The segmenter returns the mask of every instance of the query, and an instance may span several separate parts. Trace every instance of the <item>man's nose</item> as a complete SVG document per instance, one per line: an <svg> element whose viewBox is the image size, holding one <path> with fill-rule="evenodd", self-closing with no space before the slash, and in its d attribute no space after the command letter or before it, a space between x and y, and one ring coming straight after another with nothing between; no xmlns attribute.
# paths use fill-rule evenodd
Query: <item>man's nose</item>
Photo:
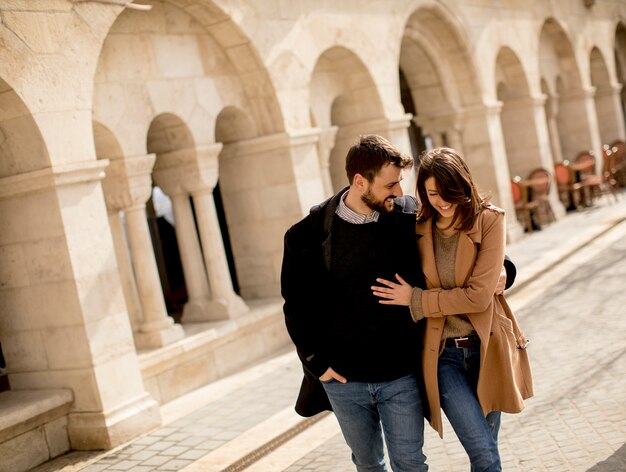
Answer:
<svg viewBox="0 0 626 472"><path fill-rule="evenodd" d="M393 189L392 189L394 194L397 197L403 196L403 191L401 186L400 183L396 183L398 184L394 185Z"/></svg>

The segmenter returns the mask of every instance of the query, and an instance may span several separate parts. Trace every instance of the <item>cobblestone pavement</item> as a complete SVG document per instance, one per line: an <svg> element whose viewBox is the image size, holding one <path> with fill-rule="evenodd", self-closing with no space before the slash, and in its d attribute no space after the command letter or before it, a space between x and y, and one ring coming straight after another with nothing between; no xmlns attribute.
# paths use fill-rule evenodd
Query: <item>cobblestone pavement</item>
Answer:
<svg viewBox="0 0 626 472"><path fill-rule="evenodd" d="M622 223L608 241L597 241L597 246L586 248L561 267L558 274L546 274L547 280L538 280L544 287L540 295L534 296L538 288L530 286L510 297L512 305L517 305L516 314L526 334L532 341L530 349L536 396L527 401L525 410L520 415L504 415L499 439L504 471L580 471L609 472L626 471L626 289L626 223ZM425 448L431 470L438 472L468 470L469 464L450 426L446 423L444 442L431 430L427 431ZM288 472L311 471L354 471L349 459L349 451L338 435L288 468Z"/></svg>
<svg viewBox="0 0 626 472"><path fill-rule="evenodd" d="M575 213L507 248L519 269L517 286L507 297L528 337L532 340L530 351L536 393L520 415L504 415L499 439L504 471L570 471L609 472L626 471L626 261L626 221L615 223L626 218L626 199L617 204L600 205L584 212ZM212 385L189 401L198 403L196 409L156 430L112 451L85 453L74 452L36 468L33 472L159 471L182 470L188 471L329 472L354 471L350 456L332 414L298 434L280 435L294 422L292 406L300 383L301 369L295 354L291 351ZM467 459L450 426L446 424L443 442L427 425L425 450L431 470L437 472L469 470ZM239 460L251 451L258 457L248 462Z"/></svg>

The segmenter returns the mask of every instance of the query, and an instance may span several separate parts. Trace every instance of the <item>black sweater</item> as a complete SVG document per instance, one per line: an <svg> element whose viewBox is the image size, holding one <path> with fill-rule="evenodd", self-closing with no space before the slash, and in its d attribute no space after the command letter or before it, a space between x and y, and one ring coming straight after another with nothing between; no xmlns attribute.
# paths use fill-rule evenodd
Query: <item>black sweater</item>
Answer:
<svg viewBox="0 0 626 472"><path fill-rule="evenodd" d="M325 317L323 356L335 371L352 381L377 382L393 380L417 371L421 344L417 325L411 318L408 307L379 304L379 298L372 294L371 286L376 284L377 276L393 281L397 272L412 285L416 284L420 268L414 236L400 222L397 214L381 214L378 223L352 224L335 215L332 225L333 242L332 247L329 279L328 310Z"/></svg>

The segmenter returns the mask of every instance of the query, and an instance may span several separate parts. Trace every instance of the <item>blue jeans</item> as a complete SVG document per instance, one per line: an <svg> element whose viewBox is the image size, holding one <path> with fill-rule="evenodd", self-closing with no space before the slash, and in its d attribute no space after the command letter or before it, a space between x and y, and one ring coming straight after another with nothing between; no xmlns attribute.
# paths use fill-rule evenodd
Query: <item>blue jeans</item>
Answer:
<svg viewBox="0 0 626 472"><path fill-rule="evenodd" d="M490 412L485 419L476 394L480 362L480 345L470 348L445 347L438 360L438 382L440 394L441 406L470 459L472 472L493 472L502 470L498 449L497 440L501 416L501 412Z"/></svg>
<svg viewBox="0 0 626 472"><path fill-rule="evenodd" d="M344 384L334 380L322 382L345 439L352 452L352 460L358 472L386 472L382 434L383 430L393 472L427 471L428 467L425 463L426 458L422 451L424 430L423 408L417 380L414 374L393 381L378 383L348 382Z"/></svg>

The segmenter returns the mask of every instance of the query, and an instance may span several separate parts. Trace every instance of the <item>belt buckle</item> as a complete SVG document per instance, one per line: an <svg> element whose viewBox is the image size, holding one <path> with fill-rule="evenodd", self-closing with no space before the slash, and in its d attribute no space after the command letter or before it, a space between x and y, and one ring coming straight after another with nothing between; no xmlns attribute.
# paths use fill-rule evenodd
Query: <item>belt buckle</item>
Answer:
<svg viewBox="0 0 626 472"><path fill-rule="evenodd" d="M464 346L459 346L459 341L467 341L470 339L467 337L459 337L461 338L456 338L454 339L455 345L455 347L459 349L464 348Z"/></svg>

